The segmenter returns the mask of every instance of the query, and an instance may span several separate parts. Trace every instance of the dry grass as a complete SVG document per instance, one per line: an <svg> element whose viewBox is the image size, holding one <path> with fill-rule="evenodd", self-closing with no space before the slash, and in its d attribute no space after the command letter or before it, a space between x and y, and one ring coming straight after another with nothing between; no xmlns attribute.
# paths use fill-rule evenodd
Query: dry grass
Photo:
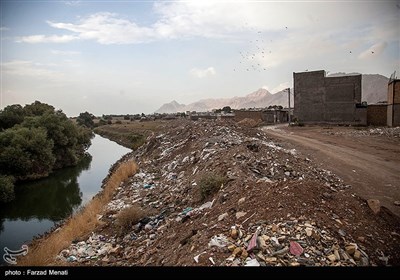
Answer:
<svg viewBox="0 0 400 280"><path fill-rule="evenodd" d="M129 161L120 164L116 170L105 184L103 191L93 198L82 210L73 216L58 230L50 234L29 248L29 253L24 257L18 260L18 265L27 266L61 265L55 262L56 255L62 250L70 245L73 240L86 235L93 231L98 223L97 214L101 213L104 206L111 200L116 189L123 182L131 176L137 171L137 166L133 161Z"/></svg>
<svg viewBox="0 0 400 280"><path fill-rule="evenodd" d="M124 234L136 224L143 218L147 216L147 213L137 205L133 205L133 206L124 209L117 215L116 222L116 226L119 228L120 234Z"/></svg>

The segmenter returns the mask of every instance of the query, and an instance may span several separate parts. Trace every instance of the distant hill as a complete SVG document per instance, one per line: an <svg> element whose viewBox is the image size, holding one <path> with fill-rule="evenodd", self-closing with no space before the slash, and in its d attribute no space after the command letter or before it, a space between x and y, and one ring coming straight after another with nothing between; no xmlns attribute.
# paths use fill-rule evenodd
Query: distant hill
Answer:
<svg viewBox="0 0 400 280"><path fill-rule="evenodd" d="M266 89L261 88L256 91L249 94L243 97L222 98L214 99L212 98L208 99L204 99L191 103L187 105L181 104L175 101L162 105L159 109L154 112L159 113L171 113L189 111L209 111L213 109L219 109L225 106L229 106L233 109L250 108L256 107L257 108L267 107L271 105L281 105L287 107L287 91L282 91L272 94Z"/></svg>
<svg viewBox="0 0 400 280"><path fill-rule="evenodd" d="M229 105L232 109L253 108L263 108L272 105L280 105L284 107L288 107L288 95L286 89L273 94L265 89L261 88L243 97L221 98L215 98L203 99L186 105L179 103L175 100L169 103L164 104L154 113L172 113L190 111L196 111L200 112L205 111L210 111L213 109L219 109ZM367 101L368 104L373 104L378 102L387 100L387 90L388 78L378 74L362 74L362 101ZM348 75L355 75L360 73L343 73L342 72L329 74L328 77ZM294 104L293 98L291 99L291 108Z"/></svg>

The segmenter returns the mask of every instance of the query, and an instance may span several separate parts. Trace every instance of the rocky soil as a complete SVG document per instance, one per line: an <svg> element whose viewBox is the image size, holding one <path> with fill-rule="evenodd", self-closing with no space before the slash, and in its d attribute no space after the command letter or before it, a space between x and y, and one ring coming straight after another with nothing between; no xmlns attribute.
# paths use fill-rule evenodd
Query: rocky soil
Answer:
<svg viewBox="0 0 400 280"><path fill-rule="evenodd" d="M66 265L115 266L371 266L400 265L400 219L384 208L362 199L353 193L352 187L330 171L319 168L317 164L294 149L288 150L276 143L259 129L224 121L200 120L195 122L187 120L177 120L166 123L160 131L149 136L145 144L130 155L139 165L140 171L119 188L113 199L105 208L103 215L99 216L100 226L89 236L84 236L59 253L57 261ZM124 232L119 229L116 222L120 210L137 204L149 214ZM212 178L217 175L224 177L224 182L212 194L202 195L204 178Z"/></svg>

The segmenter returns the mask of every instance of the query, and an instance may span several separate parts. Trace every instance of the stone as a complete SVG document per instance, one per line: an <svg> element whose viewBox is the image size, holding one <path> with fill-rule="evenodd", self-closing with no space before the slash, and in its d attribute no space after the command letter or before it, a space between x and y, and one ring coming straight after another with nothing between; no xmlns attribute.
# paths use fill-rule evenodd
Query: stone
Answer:
<svg viewBox="0 0 400 280"><path fill-rule="evenodd" d="M241 204L245 202L246 197L243 197L238 200L238 204Z"/></svg>
<svg viewBox="0 0 400 280"><path fill-rule="evenodd" d="M328 260L332 262L336 261L336 256L334 254L330 254L332 255L327 256Z"/></svg>
<svg viewBox="0 0 400 280"><path fill-rule="evenodd" d="M274 224L272 224L272 232L277 232L278 230L278 226Z"/></svg>
<svg viewBox="0 0 400 280"><path fill-rule="evenodd" d="M380 201L376 199L368 199L367 202L368 205L373 212L374 214L378 214L380 211Z"/></svg>
<svg viewBox="0 0 400 280"><path fill-rule="evenodd" d="M356 238L358 239L357 240L361 242L364 242L365 241L365 237L360 236Z"/></svg>
<svg viewBox="0 0 400 280"><path fill-rule="evenodd" d="M351 244L350 245L346 245L345 248L347 254L352 255L355 253L356 247L355 245Z"/></svg>
<svg viewBox="0 0 400 280"><path fill-rule="evenodd" d="M238 247L234 249L232 253L232 255L236 257L237 256L241 254L242 250L242 248Z"/></svg>
<svg viewBox="0 0 400 280"><path fill-rule="evenodd" d="M306 231L306 235L309 237L312 235L313 231L312 229L307 227L305 230Z"/></svg>
<svg viewBox="0 0 400 280"><path fill-rule="evenodd" d="M218 221L222 221L224 218L228 217L228 212L227 214L226 212L218 216Z"/></svg>
<svg viewBox="0 0 400 280"><path fill-rule="evenodd" d="M267 246L265 240L260 236L258 237L257 238L257 247L263 249L267 248Z"/></svg>
<svg viewBox="0 0 400 280"><path fill-rule="evenodd" d="M152 241L153 240L156 238L156 234L150 234L149 237Z"/></svg>
<svg viewBox="0 0 400 280"><path fill-rule="evenodd" d="M151 231L153 228L153 226L149 224L146 224L144 228L146 231Z"/></svg>
<svg viewBox="0 0 400 280"><path fill-rule="evenodd" d="M236 246L232 244L228 246L228 250L232 252L236 249Z"/></svg>
<svg viewBox="0 0 400 280"><path fill-rule="evenodd" d="M246 249L242 248L241 256L244 260L245 259L248 257L248 251L247 253Z"/></svg>
<svg viewBox="0 0 400 280"><path fill-rule="evenodd" d="M359 261L361 259L361 255L360 251L356 250L354 253L354 260Z"/></svg>
<svg viewBox="0 0 400 280"><path fill-rule="evenodd" d="M396 206L400 206L400 201L394 201L394 205Z"/></svg>
<svg viewBox="0 0 400 280"><path fill-rule="evenodd" d="M236 215L236 219L238 219L246 215L248 213L246 212L237 212Z"/></svg>
<svg viewBox="0 0 400 280"><path fill-rule="evenodd" d="M236 228L232 228L231 231L231 236L233 239L237 239L238 237L238 230Z"/></svg>

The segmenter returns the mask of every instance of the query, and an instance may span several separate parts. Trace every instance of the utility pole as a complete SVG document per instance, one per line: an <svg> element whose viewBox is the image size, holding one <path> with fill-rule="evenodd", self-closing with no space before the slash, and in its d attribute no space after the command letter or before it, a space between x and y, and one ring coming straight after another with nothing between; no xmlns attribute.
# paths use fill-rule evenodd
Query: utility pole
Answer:
<svg viewBox="0 0 400 280"><path fill-rule="evenodd" d="M286 89L288 90L288 108L289 106L288 114L289 126L291 122L291 112L290 97L290 88Z"/></svg>

